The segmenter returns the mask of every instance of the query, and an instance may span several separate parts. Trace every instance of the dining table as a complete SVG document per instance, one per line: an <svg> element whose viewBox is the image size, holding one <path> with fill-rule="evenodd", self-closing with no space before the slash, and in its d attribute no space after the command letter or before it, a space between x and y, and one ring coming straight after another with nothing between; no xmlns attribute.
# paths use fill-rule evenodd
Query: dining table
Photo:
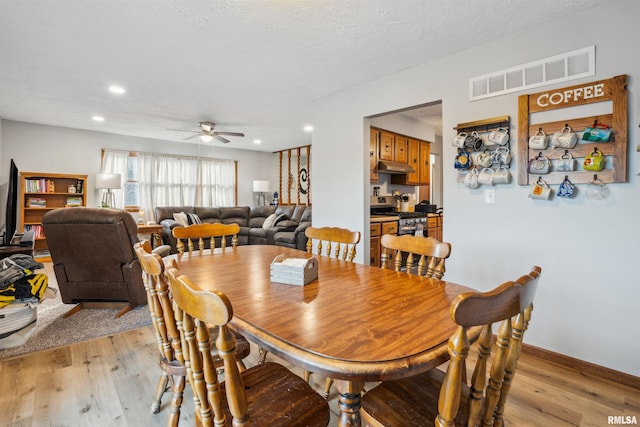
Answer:
<svg viewBox="0 0 640 427"><path fill-rule="evenodd" d="M474 290L466 286L450 282L342 260L285 247L270 245L245 245L169 257L169 262L175 261L181 274L187 275L201 290L221 290L233 304L233 316L230 326L267 351L308 371L333 378L338 393L339 426L360 426L360 398L365 382L391 380L412 376L433 369L449 359L447 342L457 326L450 317L450 305L457 295ZM289 258L317 258L318 278L303 286L271 281L270 269L272 262L279 254Z"/></svg>

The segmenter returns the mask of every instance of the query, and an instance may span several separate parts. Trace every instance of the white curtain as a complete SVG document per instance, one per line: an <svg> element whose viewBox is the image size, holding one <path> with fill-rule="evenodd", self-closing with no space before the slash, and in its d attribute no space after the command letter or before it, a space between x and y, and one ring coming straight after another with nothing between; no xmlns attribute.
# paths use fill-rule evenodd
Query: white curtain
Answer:
<svg viewBox="0 0 640 427"><path fill-rule="evenodd" d="M124 184L126 177L127 169L127 165L129 154L128 152L111 152L109 153L105 151L102 160L101 173L116 173L121 175L121 182L120 189L115 189L111 191L114 193L115 204L117 208L123 208L124 195ZM101 190L100 199L98 200L102 200L104 193L108 190Z"/></svg>
<svg viewBox="0 0 640 427"><path fill-rule="evenodd" d="M145 221L154 219L154 207L161 206L235 206L236 162L232 160L204 159L200 158L149 153L135 153L135 161L137 165L136 177L128 176L127 172L131 173L131 161L127 170L128 161L132 158L129 152L110 150L104 150L103 165L103 172L120 173L129 182L125 182L125 187L137 192L138 204L145 214ZM124 193L121 191L115 195L117 207L125 206Z"/></svg>

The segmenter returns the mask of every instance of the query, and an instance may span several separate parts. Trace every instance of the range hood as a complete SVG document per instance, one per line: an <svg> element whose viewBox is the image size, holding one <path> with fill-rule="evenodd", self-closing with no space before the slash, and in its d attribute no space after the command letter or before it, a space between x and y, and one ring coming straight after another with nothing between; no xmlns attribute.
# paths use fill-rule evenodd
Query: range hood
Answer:
<svg viewBox="0 0 640 427"><path fill-rule="evenodd" d="M415 171L410 165L402 163L383 160L385 161L379 161L377 169L379 173L395 174L408 174L415 173Z"/></svg>

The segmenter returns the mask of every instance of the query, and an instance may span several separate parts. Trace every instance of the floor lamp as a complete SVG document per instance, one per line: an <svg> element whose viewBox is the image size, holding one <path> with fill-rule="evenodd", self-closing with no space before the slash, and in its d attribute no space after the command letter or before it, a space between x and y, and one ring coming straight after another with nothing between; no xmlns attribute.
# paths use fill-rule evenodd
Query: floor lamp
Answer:
<svg viewBox="0 0 640 427"><path fill-rule="evenodd" d="M258 196L258 201L257 205L259 206L261 205L260 201L262 201L262 205L266 205L265 197L265 193L270 191L269 190L270 182L266 180L254 180L253 183L253 192L255 192L259 193Z"/></svg>
<svg viewBox="0 0 640 427"><path fill-rule="evenodd" d="M106 208L116 208L114 193L113 195L112 189L121 189L121 174L105 173L97 173L96 176L96 189L106 190L103 195L101 207Z"/></svg>

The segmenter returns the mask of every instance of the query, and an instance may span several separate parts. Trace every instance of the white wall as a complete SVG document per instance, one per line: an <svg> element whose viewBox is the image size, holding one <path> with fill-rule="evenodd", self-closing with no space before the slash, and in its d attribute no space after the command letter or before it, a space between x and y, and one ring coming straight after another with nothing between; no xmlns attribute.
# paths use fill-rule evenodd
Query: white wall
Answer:
<svg viewBox="0 0 640 427"><path fill-rule="evenodd" d="M315 177L314 200L314 224L342 226L363 231L363 241L368 242L368 205L364 199L369 193L368 135L363 127L363 118L411 106L442 100L445 219L444 239L452 243L453 251L447 266L447 279L485 290L525 273L535 263L543 268L533 319L526 340L530 344L631 374L640 376L640 340L636 339L640 325L637 311L640 304L640 288L636 264L640 259L640 227L637 222L640 203L639 155L635 150L639 140L638 128L640 59L638 53L640 2L626 0L609 3L605 15L601 8L589 9L493 42L483 44L330 96L316 102L314 111L313 166ZM517 135L517 93L474 102L468 102L468 78L596 44L596 76L556 86L560 87L627 74L629 95L629 132L628 183L609 184L610 196L603 204L589 203L584 197L585 185L575 200L535 201L527 198L529 188L515 184L496 186L496 205L483 204L482 189L471 191L456 183L453 166L454 150L450 143L457 123L507 115L512 119L512 134ZM358 255L359 262L368 259L368 246L365 242ZM590 24L596 15L606 30ZM515 175L520 165L514 161L512 171ZM556 113L554 121L564 119Z"/></svg>
<svg viewBox="0 0 640 427"><path fill-rule="evenodd" d="M87 202L88 206L96 206L99 195L94 186L95 174L99 172L101 163L101 150L105 148L160 153L209 157L234 160L238 161L238 205L253 206L256 201L252 191L252 180L257 179L267 179L275 184L279 176L277 154L246 150L222 148L202 145L181 143L73 129L5 120L1 120L2 127L0 134L0 158L2 165L0 172L0 188L7 188L9 160L13 158L21 172L75 173L88 175L88 185ZM0 218L4 219L4 207Z"/></svg>

